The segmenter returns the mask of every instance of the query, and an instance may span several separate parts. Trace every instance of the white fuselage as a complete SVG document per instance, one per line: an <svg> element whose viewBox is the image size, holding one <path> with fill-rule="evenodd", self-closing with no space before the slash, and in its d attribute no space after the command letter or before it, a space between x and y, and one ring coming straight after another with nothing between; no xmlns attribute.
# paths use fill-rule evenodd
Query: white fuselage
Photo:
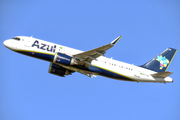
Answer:
<svg viewBox="0 0 180 120"><path fill-rule="evenodd" d="M96 59L98 60L92 60L91 65L101 70L101 71L100 75L108 77L115 79L127 80L131 81L140 82L163 82L161 83L171 82L174 80L173 79L169 77L163 78L157 78L152 76L151 74L157 73L156 72L140 67L136 66L132 64L128 64L123 62L108 58L105 57L105 56L101 56ZM60 52L68 55L71 56L84 52L84 51L79 50L68 47L62 45L56 44L38 39L32 37L18 36L22 40L17 40L11 39L4 41L4 45L8 48L14 51L18 52L31 56L36 57L41 59L41 57L33 56L33 54L37 53L43 55L45 55L54 56L56 52ZM52 62L51 59L42 58L42 59ZM76 66L71 66L72 68ZM118 76L122 76L122 78L120 77Z"/></svg>

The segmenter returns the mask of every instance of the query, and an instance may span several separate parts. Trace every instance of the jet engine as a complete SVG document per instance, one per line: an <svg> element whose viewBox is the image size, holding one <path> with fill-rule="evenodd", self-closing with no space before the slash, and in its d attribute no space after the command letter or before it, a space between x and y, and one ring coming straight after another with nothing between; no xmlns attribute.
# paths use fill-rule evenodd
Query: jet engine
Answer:
<svg viewBox="0 0 180 120"><path fill-rule="evenodd" d="M57 75L62 77L66 77L63 75L68 75L74 72L74 71L69 70L62 67L53 63L50 63L48 72L52 74Z"/></svg>
<svg viewBox="0 0 180 120"><path fill-rule="evenodd" d="M68 55L57 52L56 51L54 58L53 63L57 63L58 65L58 63L66 65L77 65L77 63L75 59Z"/></svg>

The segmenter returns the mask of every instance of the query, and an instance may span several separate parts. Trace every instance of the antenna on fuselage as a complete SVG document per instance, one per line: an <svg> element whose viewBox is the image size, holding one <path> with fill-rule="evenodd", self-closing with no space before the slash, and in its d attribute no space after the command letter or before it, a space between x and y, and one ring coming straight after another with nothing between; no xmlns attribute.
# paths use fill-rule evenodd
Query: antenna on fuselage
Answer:
<svg viewBox="0 0 180 120"><path fill-rule="evenodd" d="M33 38L33 35L30 37Z"/></svg>

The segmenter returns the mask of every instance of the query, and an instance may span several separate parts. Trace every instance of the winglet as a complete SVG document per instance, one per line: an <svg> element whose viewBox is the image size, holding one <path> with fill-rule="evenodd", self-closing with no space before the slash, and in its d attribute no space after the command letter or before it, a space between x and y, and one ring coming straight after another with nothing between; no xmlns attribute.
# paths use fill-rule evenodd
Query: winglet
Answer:
<svg viewBox="0 0 180 120"><path fill-rule="evenodd" d="M118 37L110 43L113 45L114 45L119 41L122 36L120 36Z"/></svg>

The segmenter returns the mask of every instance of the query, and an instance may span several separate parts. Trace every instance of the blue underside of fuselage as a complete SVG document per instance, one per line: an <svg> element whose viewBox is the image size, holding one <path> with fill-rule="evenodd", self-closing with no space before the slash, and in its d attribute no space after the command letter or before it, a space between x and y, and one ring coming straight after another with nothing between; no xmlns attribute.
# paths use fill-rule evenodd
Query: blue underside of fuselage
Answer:
<svg viewBox="0 0 180 120"><path fill-rule="evenodd" d="M16 52L26 55L37 58L50 62L52 62L54 58L54 55L45 54L41 53L34 52L20 51L16 51Z"/></svg>
<svg viewBox="0 0 180 120"><path fill-rule="evenodd" d="M132 79L127 78L123 76L109 71L98 67L91 66L88 68L87 68L83 66L72 66L83 70L88 70L88 71L100 73L98 74L100 75L114 79L120 80L133 81ZM23 51L16 51L16 52L26 55L37 58L50 62L53 62L54 56L55 55L51 55L42 53L33 52Z"/></svg>

